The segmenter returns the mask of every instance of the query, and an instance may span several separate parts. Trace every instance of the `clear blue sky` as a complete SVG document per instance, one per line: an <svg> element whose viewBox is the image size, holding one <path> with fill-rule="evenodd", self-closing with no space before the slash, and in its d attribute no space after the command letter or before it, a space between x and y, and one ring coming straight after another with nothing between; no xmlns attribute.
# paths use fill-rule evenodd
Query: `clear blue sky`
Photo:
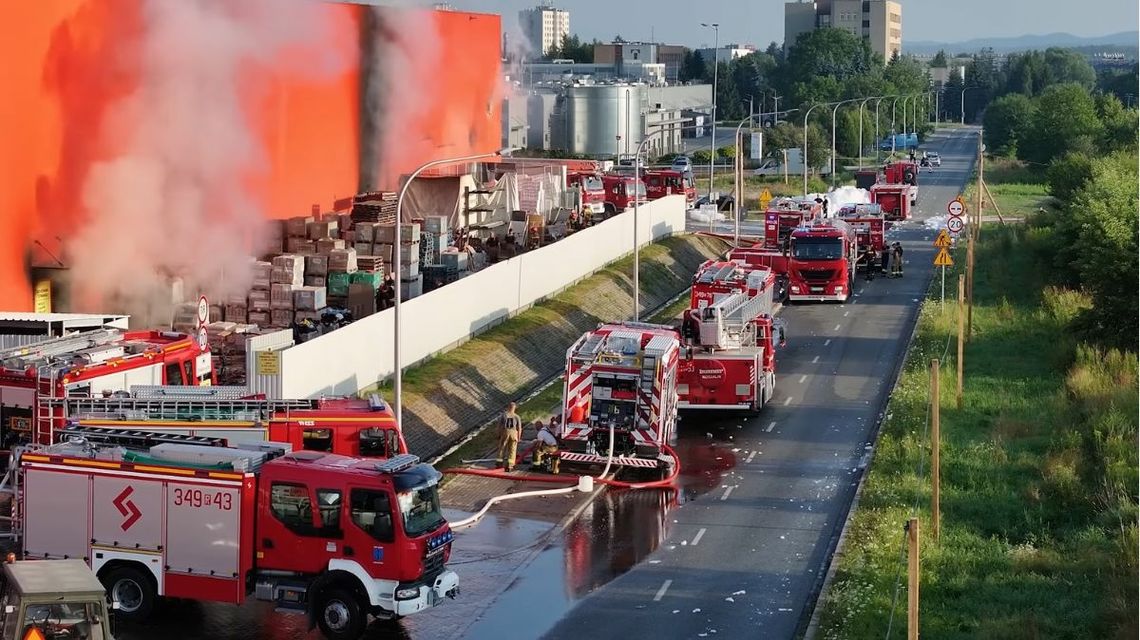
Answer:
<svg viewBox="0 0 1140 640"><path fill-rule="evenodd" d="M779 0L588 0L561 0L548 3L571 11L571 31L586 40L597 39L608 42L617 34L628 40L649 40L652 35L656 41L695 47L712 45L712 31L698 27L699 22L719 22L721 43L738 42L766 46L770 41L783 42L783 2ZM1081 36L1095 36L1136 29L1139 21L1137 0L901 0L903 11L903 39L913 41L957 42L983 37L1000 37L1065 32ZM504 29L511 28L518 10L541 4L535 0L448 0L458 9L502 14Z"/></svg>

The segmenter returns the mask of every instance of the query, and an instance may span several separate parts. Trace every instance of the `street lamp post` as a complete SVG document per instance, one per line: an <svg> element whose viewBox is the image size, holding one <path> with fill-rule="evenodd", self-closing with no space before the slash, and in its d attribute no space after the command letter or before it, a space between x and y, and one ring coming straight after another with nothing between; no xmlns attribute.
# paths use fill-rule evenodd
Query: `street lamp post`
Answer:
<svg viewBox="0 0 1140 640"><path fill-rule="evenodd" d="M833 107L832 114L831 143L831 158L830 162L831 174L831 182L834 187L835 183L836 163L836 117L838 108L844 104L860 101L860 98L854 98L835 102Z"/></svg>
<svg viewBox="0 0 1140 640"><path fill-rule="evenodd" d="M878 101L882 99L882 95L875 97L870 97L862 99L859 106L859 146L858 167L861 171L863 167L864 151L863 141L864 121L864 111L866 102L870 100L876 100L876 146L877 144L877 137Z"/></svg>
<svg viewBox="0 0 1140 640"><path fill-rule="evenodd" d="M805 199L807 195L808 167L808 142L807 138L808 126L808 119L812 110L821 106L829 106L834 103L818 103L813 105L807 109L804 116L803 135L802 163L803 175L803 192Z"/></svg>
<svg viewBox="0 0 1140 640"><path fill-rule="evenodd" d="M431 161L416 168L408 177L401 187L397 197L395 214L396 220L392 264L392 270L395 282L393 313L394 342L393 347L394 380L393 389L393 403L397 426L402 424L402 373L401 350L401 318L400 309L402 297L400 272L402 267L401 252L401 224L402 206L406 192L416 177L424 171L439 166L473 161L510 154L517 148L505 148L493 152Z"/></svg>
<svg viewBox="0 0 1140 640"><path fill-rule="evenodd" d="M719 23L701 23L701 27L712 28L714 31L714 45L713 56L714 76L712 100L712 123L711 146L709 169L709 196L711 200L713 190L714 164L716 156L716 134L717 88L719 61Z"/></svg>

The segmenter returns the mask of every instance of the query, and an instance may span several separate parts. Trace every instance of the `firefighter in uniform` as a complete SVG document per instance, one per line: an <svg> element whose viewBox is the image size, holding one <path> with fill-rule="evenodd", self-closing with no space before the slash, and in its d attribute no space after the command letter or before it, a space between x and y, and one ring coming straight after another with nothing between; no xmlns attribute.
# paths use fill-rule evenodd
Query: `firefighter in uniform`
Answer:
<svg viewBox="0 0 1140 640"><path fill-rule="evenodd" d="M521 436L522 422L516 411L516 402L510 402L507 410L500 419L500 430L499 445L497 461L499 466L508 472L512 471L517 455L517 447Z"/></svg>
<svg viewBox="0 0 1140 640"><path fill-rule="evenodd" d="M536 420L537 436L532 457L532 466L536 468L542 465L544 457L549 456L551 473L558 474L560 459L558 455L558 447L553 418L548 426Z"/></svg>
<svg viewBox="0 0 1140 640"><path fill-rule="evenodd" d="M891 267L892 265L892 277L902 277L903 275L902 263L903 249L900 242L895 242L892 246Z"/></svg>

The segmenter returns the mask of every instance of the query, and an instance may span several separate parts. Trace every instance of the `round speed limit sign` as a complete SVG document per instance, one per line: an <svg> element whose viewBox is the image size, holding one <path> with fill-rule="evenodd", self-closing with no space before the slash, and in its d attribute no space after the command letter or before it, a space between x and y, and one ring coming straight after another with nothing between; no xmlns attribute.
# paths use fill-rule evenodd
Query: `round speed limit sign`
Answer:
<svg viewBox="0 0 1140 640"><path fill-rule="evenodd" d="M960 232L964 229L964 222L962 218L958 216L950 216L947 221L947 229L952 233L956 234Z"/></svg>
<svg viewBox="0 0 1140 640"><path fill-rule="evenodd" d="M207 324L209 317L209 305L206 296L201 296L198 302L197 316L199 324Z"/></svg>
<svg viewBox="0 0 1140 640"><path fill-rule="evenodd" d="M961 216L964 211L964 206L961 200L956 199L949 202L947 208L948 213L952 216Z"/></svg>

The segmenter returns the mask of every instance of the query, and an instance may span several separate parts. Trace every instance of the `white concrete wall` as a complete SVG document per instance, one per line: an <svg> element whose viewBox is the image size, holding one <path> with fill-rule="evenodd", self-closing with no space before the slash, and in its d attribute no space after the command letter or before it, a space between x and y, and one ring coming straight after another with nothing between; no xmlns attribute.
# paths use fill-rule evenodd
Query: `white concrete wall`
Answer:
<svg viewBox="0 0 1140 640"><path fill-rule="evenodd" d="M402 340L401 359L405 367L441 351L522 310L632 251L633 241L633 214L632 210L548 246L496 264L401 305ZM314 340L281 351L280 384L262 379L259 386L265 391L278 390L281 397L296 398L335 394L351 394L390 375L393 370L393 310L388 309ZM683 196L669 196L640 207L638 223L641 244L685 231L685 208Z"/></svg>

